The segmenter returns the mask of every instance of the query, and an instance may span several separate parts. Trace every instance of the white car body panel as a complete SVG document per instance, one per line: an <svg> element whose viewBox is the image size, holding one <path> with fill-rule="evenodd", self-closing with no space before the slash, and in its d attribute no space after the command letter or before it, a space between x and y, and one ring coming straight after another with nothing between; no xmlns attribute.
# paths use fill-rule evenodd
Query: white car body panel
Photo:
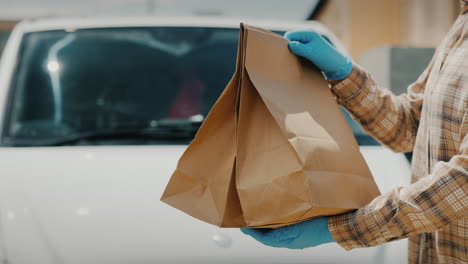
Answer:
<svg viewBox="0 0 468 264"><path fill-rule="evenodd" d="M222 229L197 220L163 203L159 199L179 159L187 145L156 145L152 146L91 146L18 148L0 147L0 256L11 264L50 263L83 264L126 263L406 263L406 239L373 248L346 251L336 244L329 244L303 250L290 250L267 247L242 234L238 229ZM170 20L144 19L131 20L127 18L115 20L73 20L33 22L22 23L15 31L5 51L0 70L0 114L1 118L11 74L15 64L19 41L25 32L66 28L70 30L83 27L130 26L158 26L162 25L187 26L238 27L238 22L194 20L190 23ZM387 192L395 187L408 184L410 176L410 167L404 156L379 146L360 147L382 192ZM315 23L292 23L282 27L252 22L253 24L276 30L309 27Z"/></svg>
<svg viewBox="0 0 468 264"><path fill-rule="evenodd" d="M368 249L360 249L347 252L334 243L300 251L294 251L266 247L246 236L237 229L222 229L197 220L159 201L168 180L186 146L101 146L92 147L0 148L0 160L7 161L1 168L0 201L3 239L10 263L168 263L172 262L235 263L287 263L291 261L299 263L401 263L405 261L406 244L402 241ZM406 183L408 168L402 167L387 168L388 164L405 164L406 160L401 156L381 147L363 147L362 151L381 190L386 191Z"/></svg>

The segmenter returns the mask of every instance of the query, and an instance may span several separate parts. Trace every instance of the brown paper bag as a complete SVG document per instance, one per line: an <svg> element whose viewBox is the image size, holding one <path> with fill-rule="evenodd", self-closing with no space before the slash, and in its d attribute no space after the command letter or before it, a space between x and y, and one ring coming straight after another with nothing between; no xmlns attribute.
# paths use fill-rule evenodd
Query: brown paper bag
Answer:
<svg viewBox="0 0 468 264"><path fill-rule="evenodd" d="M340 214L363 206L379 195L379 191L363 158L353 134L321 74L308 62L301 60L289 51L286 39L269 31L241 24L236 72L209 114L192 142L179 161L177 168L171 178L162 197L162 201L198 219L222 227L278 227L325 215Z"/></svg>

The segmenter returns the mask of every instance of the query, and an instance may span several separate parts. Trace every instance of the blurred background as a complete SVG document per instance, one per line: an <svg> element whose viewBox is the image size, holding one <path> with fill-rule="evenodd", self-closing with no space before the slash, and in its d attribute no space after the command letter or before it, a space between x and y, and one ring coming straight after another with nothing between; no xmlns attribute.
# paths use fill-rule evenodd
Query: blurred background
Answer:
<svg viewBox="0 0 468 264"><path fill-rule="evenodd" d="M242 0L232 1L210 0L83 0L79 1L69 0L0 0L0 50L9 32L19 20L42 17L73 16L211 16L243 18L290 20L318 20L333 30L345 45L355 60L369 49L385 45L405 45L417 47L433 47L437 45L458 14L460 6L460 0L391 0L385 1L363 0L295 0L288 1L276 0Z"/></svg>
<svg viewBox="0 0 468 264"><path fill-rule="evenodd" d="M434 50L460 12L460 0L391 0L385 1L363 0L293 0L289 1L275 0L240 0L234 1L222 0L83 0L79 1L69 0L0 0L0 54L12 28L21 20L49 17L84 16L96 17L121 16L190 17L196 16L244 19L255 19L285 21L294 21L315 20L321 22L336 34L354 60L366 67L381 84L399 93L404 92L408 84L412 82L428 63Z"/></svg>

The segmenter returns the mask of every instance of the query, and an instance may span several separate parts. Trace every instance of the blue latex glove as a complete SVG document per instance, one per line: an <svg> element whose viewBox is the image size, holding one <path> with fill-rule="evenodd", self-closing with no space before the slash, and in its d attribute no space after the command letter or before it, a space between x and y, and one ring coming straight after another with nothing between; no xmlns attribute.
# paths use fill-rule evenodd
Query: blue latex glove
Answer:
<svg viewBox="0 0 468 264"><path fill-rule="evenodd" d="M284 37L289 40L290 40L289 45L290 50L295 54L306 58L309 60L320 69L328 80L340 80L346 77L350 74L352 67L352 63L351 59L341 53L332 45L315 31L311 30L297 30L295 31L289 31L285 33Z"/></svg>
<svg viewBox="0 0 468 264"><path fill-rule="evenodd" d="M294 224L274 229L260 229L242 228L241 230L243 233L251 236L258 241L266 245L273 247L280 247L292 249L302 249L312 247L331 242L335 242L328 229L328 217L321 217Z"/></svg>

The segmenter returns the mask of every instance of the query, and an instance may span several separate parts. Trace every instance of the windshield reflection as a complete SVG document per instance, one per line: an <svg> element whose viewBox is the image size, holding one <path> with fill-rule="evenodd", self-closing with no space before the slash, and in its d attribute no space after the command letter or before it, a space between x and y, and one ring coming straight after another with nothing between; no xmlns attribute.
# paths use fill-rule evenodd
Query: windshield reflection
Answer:
<svg viewBox="0 0 468 264"><path fill-rule="evenodd" d="M180 122L201 123L231 78L236 64L238 29L225 28L171 27L143 27L139 28L116 28L84 29L68 32L61 30L28 33L24 37L15 78L12 85L11 102L6 125L6 132L2 140L3 144L20 146L55 145L64 142L79 142L83 144L96 144L105 138L108 145L133 136L132 145L141 140L141 144L157 144L161 141L168 142L179 142L182 136L187 141L191 141L197 130L191 125L181 133ZM367 135L349 119L356 136ZM167 128L167 120L174 120L175 131ZM155 127L165 122L165 129ZM115 136L108 136L114 132Z"/></svg>
<svg viewBox="0 0 468 264"><path fill-rule="evenodd" d="M50 49L47 60L47 68L50 74L52 93L54 105L54 123L60 123L62 120L62 98L61 91L60 74L59 69L60 71L60 66L57 55L59 51L71 43L75 38L75 34L69 34L64 38L53 45Z"/></svg>

